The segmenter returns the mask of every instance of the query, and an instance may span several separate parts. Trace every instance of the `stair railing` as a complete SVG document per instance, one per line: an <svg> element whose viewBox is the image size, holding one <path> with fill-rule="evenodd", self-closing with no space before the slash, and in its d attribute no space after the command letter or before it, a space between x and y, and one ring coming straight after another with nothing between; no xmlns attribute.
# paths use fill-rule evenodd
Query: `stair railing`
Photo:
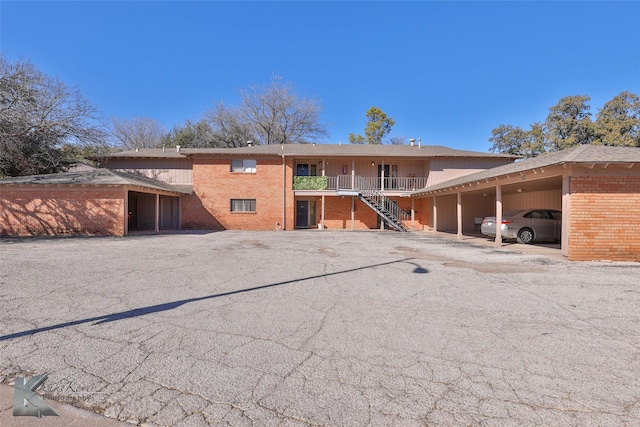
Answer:
<svg viewBox="0 0 640 427"><path fill-rule="evenodd" d="M390 220L405 230L407 230L406 222L410 221L410 216L393 201L385 196L366 180L359 176L355 176L355 189L357 190L384 215Z"/></svg>

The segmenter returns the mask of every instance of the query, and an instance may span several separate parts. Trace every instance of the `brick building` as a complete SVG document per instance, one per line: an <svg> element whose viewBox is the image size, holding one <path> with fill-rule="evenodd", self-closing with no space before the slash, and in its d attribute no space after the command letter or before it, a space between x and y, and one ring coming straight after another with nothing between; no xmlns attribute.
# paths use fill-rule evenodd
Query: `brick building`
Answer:
<svg viewBox="0 0 640 427"><path fill-rule="evenodd" d="M561 249L566 258L577 260L595 259L640 260L640 158L640 148L581 146L520 161L514 156L456 150L437 146L390 146L309 144L247 147L230 149L143 149L113 154L103 162L104 169L46 176L0 179L0 229L4 235L108 234L126 235L139 230L201 229L290 230L299 228L433 230L455 233L459 235L477 232L477 219L524 206L563 210Z"/></svg>
<svg viewBox="0 0 640 427"><path fill-rule="evenodd" d="M619 260L640 261L640 148L579 145L559 152L547 153L531 159L524 160L453 179L412 193L409 197L428 201L432 211L432 225L434 229L457 233L459 237L474 228L474 218L497 215L513 209L538 208L562 210L561 239L561 249L564 256L572 260ZM502 239L498 233L496 243L501 244Z"/></svg>
<svg viewBox="0 0 640 427"><path fill-rule="evenodd" d="M181 228L265 230L307 228L352 229L392 228L403 229L424 229L429 227L429 209L423 209L422 201L413 201L407 196L410 192L460 176L513 162L518 156L465 151L436 146L390 146L305 144L260 146L226 149L143 149L114 154L102 165L107 168L139 174L174 184L192 185L193 193L181 198ZM370 195L368 200L363 193Z"/></svg>

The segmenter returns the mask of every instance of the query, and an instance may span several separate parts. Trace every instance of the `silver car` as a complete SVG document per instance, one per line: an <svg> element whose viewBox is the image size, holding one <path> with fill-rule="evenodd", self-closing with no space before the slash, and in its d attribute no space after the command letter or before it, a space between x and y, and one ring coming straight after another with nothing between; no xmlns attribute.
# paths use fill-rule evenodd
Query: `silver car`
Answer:
<svg viewBox="0 0 640 427"><path fill-rule="evenodd" d="M558 241L561 239L561 235L562 215L561 211L546 209L529 209L527 210L515 210L504 213L502 219L501 232L502 238L514 238L520 243L529 244L535 241L551 240ZM481 234L491 237L495 237L496 233L496 216L491 216L483 219L481 226Z"/></svg>

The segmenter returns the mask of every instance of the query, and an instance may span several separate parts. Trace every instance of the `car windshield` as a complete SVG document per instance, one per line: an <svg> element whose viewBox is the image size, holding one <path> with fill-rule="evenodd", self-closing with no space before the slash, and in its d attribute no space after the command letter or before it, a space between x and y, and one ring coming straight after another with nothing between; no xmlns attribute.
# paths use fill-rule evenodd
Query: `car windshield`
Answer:
<svg viewBox="0 0 640 427"><path fill-rule="evenodd" d="M509 211L503 214L503 217L509 217L514 216L524 211L525 210L511 210L513 211Z"/></svg>

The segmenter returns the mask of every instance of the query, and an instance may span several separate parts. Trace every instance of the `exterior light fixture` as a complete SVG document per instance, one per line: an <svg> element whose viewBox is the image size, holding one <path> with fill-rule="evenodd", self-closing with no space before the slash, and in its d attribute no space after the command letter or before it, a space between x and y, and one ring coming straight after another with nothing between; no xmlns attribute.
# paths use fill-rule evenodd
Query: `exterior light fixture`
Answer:
<svg viewBox="0 0 640 427"><path fill-rule="evenodd" d="M375 166L375 162L373 160L371 163L371 166Z"/></svg>

